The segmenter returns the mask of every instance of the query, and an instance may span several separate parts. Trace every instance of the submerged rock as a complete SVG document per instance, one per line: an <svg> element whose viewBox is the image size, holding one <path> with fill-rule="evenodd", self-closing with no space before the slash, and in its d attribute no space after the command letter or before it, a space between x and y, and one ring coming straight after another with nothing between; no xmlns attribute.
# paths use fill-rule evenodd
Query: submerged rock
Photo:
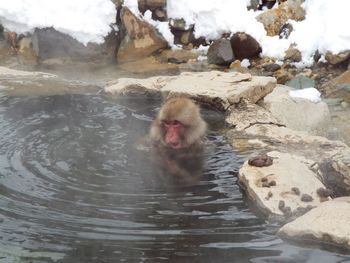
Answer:
<svg viewBox="0 0 350 263"><path fill-rule="evenodd" d="M331 201L325 202L321 204L316 208L293 221L285 225L279 230L278 234L282 237L295 240L303 240L330 243L349 249L350 249L350 197L343 197L341 198L337 198Z"/></svg>

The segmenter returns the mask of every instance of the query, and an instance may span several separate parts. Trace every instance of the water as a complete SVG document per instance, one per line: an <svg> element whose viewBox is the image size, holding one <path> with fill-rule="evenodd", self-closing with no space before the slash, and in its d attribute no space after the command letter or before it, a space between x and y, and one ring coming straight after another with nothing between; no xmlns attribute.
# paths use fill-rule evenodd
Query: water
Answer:
<svg viewBox="0 0 350 263"><path fill-rule="evenodd" d="M284 242L275 235L278 225L267 222L257 216L238 187L236 174L245 157L234 152L219 133L220 122L215 121L217 115L209 110L205 115L212 127L208 137L209 143L203 175L199 179L189 183L178 182L156 173L157 168L151 161L149 147L142 143L151 121L157 110L158 102L145 99L127 99L119 101L108 99L100 95L77 95L38 96L34 97L1 95L0 103L0 262L303 262L350 262L349 258L338 251L325 250L321 247L300 247Z"/></svg>

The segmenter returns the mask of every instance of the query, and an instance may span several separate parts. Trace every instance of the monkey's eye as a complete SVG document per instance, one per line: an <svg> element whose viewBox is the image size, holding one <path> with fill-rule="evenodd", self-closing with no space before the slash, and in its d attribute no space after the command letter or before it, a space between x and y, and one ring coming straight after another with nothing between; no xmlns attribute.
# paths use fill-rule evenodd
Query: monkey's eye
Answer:
<svg viewBox="0 0 350 263"><path fill-rule="evenodd" d="M177 128L181 126L182 125L180 121L176 120L170 120L172 121L167 120L163 120L162 122L164 126L168 128L170 127Z"/></svg>

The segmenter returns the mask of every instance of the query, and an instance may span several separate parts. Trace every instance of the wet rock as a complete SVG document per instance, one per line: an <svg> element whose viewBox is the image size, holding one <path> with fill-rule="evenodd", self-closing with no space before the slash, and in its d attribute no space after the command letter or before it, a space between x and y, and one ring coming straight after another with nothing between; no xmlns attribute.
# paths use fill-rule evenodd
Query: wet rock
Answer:
<svg viewBox="0 0 350 263"><path fill-rule="evenodd" d="M249 196L257 205L261 210L269 215L283 215L286 217L290 217L292 212L299 207L305 207L309 204L316 206L321 203L320 197L316 193L316 189L324 186L321 181L317 179L317 175L311 170L309 166L313 162L302 157L290 154L273 151L267 154L275 159L272 165L267 167L257 167L249 165L246 161L239 171L239 181ZM293 187L297 187L301 192L310 194L313 198L311 202L307 204L301 201L299 196L290 190ZM275 181L276 185L272 187L262 187L261 179L267 176L269 181ZM265 197L266 197L270 191L272 195L267 201Z"/></svg>
<svg viewBox="0 0 350 263"><path fill-rule="evenodd" d="M240 33L235 33L230 39L233 52L234 56L238 59L241 60L245 58L249 59L258 56L261 52L262 50L260 44L251 36L245 33L239 32Z"/></svg>
<svg viewBox="0 0 350 263"><path fill-rule="evenodd" d="M290 97L288 92L291 90L289 87L281 85L277 85L273 92L272 92L265 97L263 101L262 106L272 114L279 122L289 128L302 131L306 131L311 134L320 135L325 135L328 131L330 120L330 113L327 104L323 102L314 103L308 100L299 98L294 98Z"/></svg>
<svg viewBox="0 0 350 263"><path fill-rule="evenodd" d="M281 4L276 8L268 10L257 16L257 20L263 24L268 36L273 36L278 35L281 31L282 27L290 20L294 20L299 21L303 20L305 17L305 12L301 5L304 0L290 0Z"/></svg>
<svg viewBox="0 0 350 263"><path fill-rule="evenodd" d="M302 194L301 198L300 199L301 201L306 202L312 202L313 201L313 197L311 195L307 194Z"/></svg>
<svg viewBox="0 0 350 263"><path fill-rule="evenodd" d="M325 55L325 59L328 60L326 61L333 65L336 65L346 61L349 60L350 56L350 50L348 51L341 52L337 54L332 54L331 52L327 52Z"/></svg>
<svg viewBox="0 0 350 263"><path fill-rule="evenodd" d="M33 46L32 41L30 37L24 37L19 41L19 45L18 54L19 58L24 62L24 64L36 65L38 61L38 58L33 48Z"/></svg>
<svg viewBox="0 0 350 263"><path fill-rule="evenodd" d="M295 89L302 89L306 88L315 87L315 81L312 79L301 74L299 75L298 75L292 79L286 82L285 85L291 87Z"/></svg>
<svg viewBox="0 0 350 263"><path fill-rule="evenodd" d="M158 82L159 79L164 79L164 77L145 79L143 82L137 79L119 79L117 84L108 86L104 89L109 93L122 94L128 93L128 86L133 82L138 85L144 90L153 89L157 87L159 92L168 97L179 95L186 95L200 101L204 102L222 110L226 109L232 105L240 102L241 100L246 99L255 102L259 100L267 94L272 91L275 85L275 79L268 77L251 76L250 74L243 74L235 72L226 72L212 71L210 72L205 72L195 73L185 72L177 76L169 77L167 82Z"/></svg>
<svg viewBox="0 0 350 263"><path fill-rule="evenodd" d="M261 167L269 166L273 164L273 159L266 154L260 154L260 155L253 157L248 160L248 164L252 166ZM263 179L265 179L264 177Z"/></svg>
<svg viewBox="0 0 350 263"><path fill-rule="evenodd" d="M135 16L128 8L124 7L121 11L121 18L122 22L125 27L127 33L120 45L117 56L118 63L123 63L133 61L150 56L154 52L167 47L167 43L165 39L159 34L157 32L153 26Z"/></svg>
<svg viewBox="0 0 350 263"><path fill-rule="evenodd" d="M289 60L293 62L300 62L302 58L301 53L298 49L292 46L290 47L289 48L289 49L285 51L285 55L284 58L285 60Z"/></svg>
<svg viewBox="0 0 350 263"><path fill-rule="evenodd" d="M208 63L213 64L224 65L228 65L233 61L235 60L231 45L230 40L226 39L220 39L213 41L208 50L207 55L208 59Z"/></svg>
<svg viewBox="0 0 350 263"><path fill-rule="evenodd" d="M278 235L288 239L298 239L302 240L304 239L317 241L317 243L321 242L330 243L350 249L350 228L349 224L350 220L350 197L342 197L344 198L339 198L329 201L323 203L309 212L289 223L285 225L279 230Z"/></svg>
<svg viewBox="0 0 350 263"><path fill-rule="evenodd" d="M280 39L288 39L289 37L289 36L293 30L293 26L289 23L285 24L284 24L281 29L279 33L279 35L278 33Z"/></svg>

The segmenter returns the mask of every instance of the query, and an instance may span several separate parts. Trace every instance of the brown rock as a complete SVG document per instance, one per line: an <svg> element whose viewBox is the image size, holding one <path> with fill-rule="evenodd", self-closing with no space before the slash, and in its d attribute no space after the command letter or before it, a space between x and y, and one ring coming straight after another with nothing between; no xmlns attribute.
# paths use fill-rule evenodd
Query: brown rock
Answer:
<svg viewBox="0 0 350 263"><path fill-rule="evenodd" d="M230 39L233 52L234 56L238 59L241 60L245 58L252 58L258 56L261 52L262 50L260 44L251 36L245 33L239 32L240 33L235 33Z"/></svg>
<svg viewBox="0 0 350 263"><path fill-rule="evenodd" d="M284 59L286 60L290 60L294 62L300 62L302 58L301 53L298 49L292 46L290 47L289 48L289 49L285 51L285 54Z"/></svg>
<svg viewBox="0 0 350 263"><path fill-rule="evenodd" d="M301 5L303 1L301 0L296 0L294 1L287 1L281 4L276 8L268 10L257 16L257 20L263 24L268 36L273 36L278 35L282 28L290 19L298 21L304 20L305 16L305 12Z"/></svg>
<svg viewBox="0 0 350 263"><path fill-rule="evenodd" d="M333 65L336 65L346 61L350 58L350 50L342 52L341 52L337 54L332 54L331 52L327 52L325 55L325 59L328 60L326 61Z"/></svg>
<svg viewBox="0 0 350 263"><path fill-rule="evenodd" d="M313 201L313 197L311 195L307 194L303 194L301 197L301 201L306 202L312 202Z"/></svg>
<svg viewBox="0 0 350 263"><path fill-rule="evenodd" d="M136 17L128 8L124 7L121 13L121 18L122 22L126 29L127 33L125 37L122 42L118 51L117 58L118 62L123 63L136 60L147 57L156 51L166 47L167 43L165 39L160 35L157 32L154 27Z"/></svg>
<svg viewBox="0 0 350 263"><path fill-rule="evenodd" d="M269 166L273 164L273 159L266 154L260 154L260 155L253 157L248 160L248 164L252 166L260 167L264 167ZM270 185L269 183L268 185Z"/></svg>
<svg viewBox="0 0 350 263"><path fill-rule="evenodd" d="M19 56L25 64L36 65L38 60L38 58L34 51L33 46L31 39L32 38L27 37L23 37L19 42L19 46L18 53Z"/></svg>

